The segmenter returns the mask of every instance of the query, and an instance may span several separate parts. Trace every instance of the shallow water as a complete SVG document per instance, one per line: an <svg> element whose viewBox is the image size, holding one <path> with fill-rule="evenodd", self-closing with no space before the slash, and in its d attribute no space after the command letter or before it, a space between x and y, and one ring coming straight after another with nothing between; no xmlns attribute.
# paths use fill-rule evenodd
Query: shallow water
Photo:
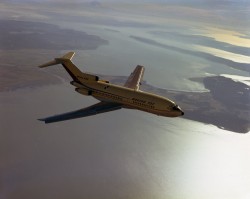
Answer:
<svg viewBox="0 0 250 199"><path fill-rule="evenodd" d="M129 37L129 36L134 34L153 39L157 41L157 38L155 38L146 33L148 30L133 29L134 31L129 28L116 28L114 29L120 32L112 32L99 26L90 26L81 24L73 25L71 26L91 34L95 34L109 41L109 45L102 46L94 51L78 51L75 59L74 60L77 65L82 66L82 69L99 74L120 75L128 76L137 64L145 66L146 70L144 76L144 80L148 81L151 84L161 88L195 91L206 90L202 84L188 80L189 78L196 77L203 77L209 74L219 75L219 74L223 73L235 75L246 75L246 72L233 69L223 64L215 63L205 60L200 57L196 57L155 46L150 45L139 42ZM187 48L187 46L180 46L179 42L165 40L165 43L175 46L181 49ZM196 50L191 44L189 50Z"/></svg>

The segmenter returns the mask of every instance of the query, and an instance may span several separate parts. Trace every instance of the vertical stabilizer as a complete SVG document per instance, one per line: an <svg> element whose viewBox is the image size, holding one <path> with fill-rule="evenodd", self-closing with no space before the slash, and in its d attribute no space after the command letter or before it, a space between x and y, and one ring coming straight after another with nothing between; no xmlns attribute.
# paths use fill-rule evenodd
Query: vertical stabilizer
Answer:
<svg viewBox="0 0 250 199"><path fill-rule="evenodd" d="M61 64L63 64L62 65L72 78L75 81L79 83L83 83L87 81L98 81L99 78L97 76L85 73L83 73L73 64L71 60L73 57L75 53L76 52L69 52L63 56L59 58L55 58L55 59L51 61L39 66L41 68L42 68L54 65Z"/></svg>

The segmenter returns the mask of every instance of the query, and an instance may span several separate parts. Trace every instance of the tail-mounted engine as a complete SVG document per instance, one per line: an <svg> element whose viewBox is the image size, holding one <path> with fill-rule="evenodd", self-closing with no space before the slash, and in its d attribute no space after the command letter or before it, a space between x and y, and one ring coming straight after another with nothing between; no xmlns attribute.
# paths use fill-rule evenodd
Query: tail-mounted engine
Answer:
<svg viewBox="0 0 250 199"><path fill-rule="evenodd" d="M92 95L92 91L84 88L76 88L75 91L83 95L90 96L88 95Z"/></svg>

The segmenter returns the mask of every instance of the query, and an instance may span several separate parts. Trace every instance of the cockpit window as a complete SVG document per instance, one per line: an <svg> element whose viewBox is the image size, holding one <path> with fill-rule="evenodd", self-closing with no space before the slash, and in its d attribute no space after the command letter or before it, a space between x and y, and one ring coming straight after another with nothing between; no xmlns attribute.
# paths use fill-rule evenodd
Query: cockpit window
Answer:
<svg viewBox="0 0 250 199"><path fill-rule="evenodd" d="M179 111L180 109L178 105L175 105L173 108L173 110Z"/></svg>

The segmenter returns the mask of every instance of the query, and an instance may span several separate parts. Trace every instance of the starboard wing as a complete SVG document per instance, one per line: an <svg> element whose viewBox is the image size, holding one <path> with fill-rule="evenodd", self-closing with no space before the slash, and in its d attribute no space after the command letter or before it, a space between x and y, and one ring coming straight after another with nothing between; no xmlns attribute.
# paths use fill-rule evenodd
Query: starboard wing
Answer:
<svg viewBox="0 0 250 199"><path fill-rule="evenodd" d="M41 119L37 119L46 123L51 123L56 122L73 119L90 116L98 114L112 111L117 110L122 108L122 105L117 103L104 102L100 102L98 103L93 105L86 108L85 108L78 110L61 114L45 118Z"/></svg>
<svg viewBox="0 0 250 199"><path fill-rule="evenodd" d="M131 74L124 85L126 87L131 88L135 90L139 90L140 84L144 74L144 66L142 66L138 65Z"/></svg>

